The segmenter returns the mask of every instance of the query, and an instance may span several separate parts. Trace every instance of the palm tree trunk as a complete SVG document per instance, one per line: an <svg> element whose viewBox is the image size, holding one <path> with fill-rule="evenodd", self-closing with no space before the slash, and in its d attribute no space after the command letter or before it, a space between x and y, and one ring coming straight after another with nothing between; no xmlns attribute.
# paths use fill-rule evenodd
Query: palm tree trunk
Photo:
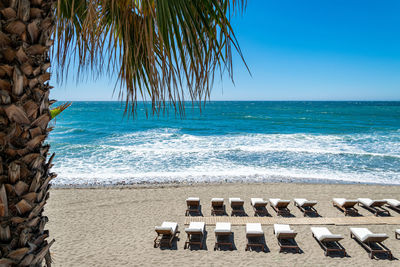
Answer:
<svg viewBox="0 0 400 267"><path fill-rule="evenodd" d="M49 235L48 231L44 229L48 218L42 215L44 206L49 196L50 179L56 178L56 174L50 172L51 164L54 155L45 163L50 146L43 143L51 129L47 127L50 120L49 103L49 92L51 88L48 83L51 75L46 71L50 66L48 51L53 43L51 39L54 27L54 0L0 0L0 266L28 265L41 267L44 259L47 266L51 265L49 248L54 243L46 240Z"/></svg>

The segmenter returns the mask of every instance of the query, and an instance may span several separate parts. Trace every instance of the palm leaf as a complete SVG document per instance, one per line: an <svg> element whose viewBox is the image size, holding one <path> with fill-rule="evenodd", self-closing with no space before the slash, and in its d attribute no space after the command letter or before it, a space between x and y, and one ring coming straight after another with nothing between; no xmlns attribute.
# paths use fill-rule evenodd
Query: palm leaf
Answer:
<svg viewBox="0 0 400 267"><path fill-rule="evenodd" d="M53 119L57 116L63 111L67 108L73 104L71 102L67 102L55 108L50 109L51 119Z"/></svg>
<svg viewBox="0 0 400 267"><path fill-rule="evenodd" d="M90 74L95 79L106 73L111 76L116 75L118 79L119 97L126 100L126 110L135 111L138 99L150 100L153 112L157 112L172 104L182 115L184 108L183 102L188 98L193 101L201 102L209 99L215 73L223 74L226 70L233 81L232 62L232 45L244 62L242 53L230 23L232 12L243 11L247 1L223 0L135 0L58 0L56 38L58 43L54 52L58 61L58 78L62 81L69 73L70 65L78 65L76 78L81 80L80 74Z"/></svg>

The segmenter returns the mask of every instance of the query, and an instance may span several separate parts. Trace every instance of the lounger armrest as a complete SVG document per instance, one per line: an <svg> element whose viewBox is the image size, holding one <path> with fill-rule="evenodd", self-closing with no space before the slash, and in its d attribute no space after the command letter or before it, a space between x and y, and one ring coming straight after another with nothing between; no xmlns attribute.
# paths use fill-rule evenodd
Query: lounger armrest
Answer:
<svg viewBox="0 0 400 267"><path fill-rule="evenodd" d="M166 227L156 226L155 229L156 232L162 234L166 234L168 233L173 234L173 229L170 227Z"/></svg>
<svg viewBox="0 0 400 267"><path fill-rule="evenodd" d="M185 228L185 232L188 233L201 233L203 232L201 228Z"/></svg>
<svg viewBox="0 0 400 267"><path fill-rule="evenodd" d="M319 237L318 238L319 241L324 242L336 242L341 240L344 239L342 235L335 234L331 234L329 235L323 235Z"/></svg>
<svg viewBox="0 0 400 267"><path fill-rule="evenodd" d="M383 233L379 233L377 234L370 234L365 237L367 238L364 238L363 242L381 242L387 239L388 237L388 235Z"/></svg>
<svg viewBox="0 0 400 267"><path fill-rule="evenodd" d="M288 231L280 231L276 233L275 234L277 238L292 238L296 237L297 233L292 230Z"/></svg>

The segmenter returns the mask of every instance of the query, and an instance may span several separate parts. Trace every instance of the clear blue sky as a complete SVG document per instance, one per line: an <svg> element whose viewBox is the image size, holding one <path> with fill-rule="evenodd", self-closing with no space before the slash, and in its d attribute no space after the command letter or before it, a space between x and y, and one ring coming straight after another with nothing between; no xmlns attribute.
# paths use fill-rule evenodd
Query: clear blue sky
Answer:
<svg viewBox="0 0 400 267"><path fill-rule="evenodd" d="M250 76L238 56L234 57L235 86L225 76L222 81L217 80L214 85L211 100L400 100L400 1L396 0L377 1L363 0L337 0L333 1L317 0L257 0L248 0L247 8L243 16L237 16L232 23L252 75ZM104 78L96 82L76 83L72 80L61 86L57 86L52 90L51 97L60 100L117 100L117 94L112 95L115 80ZM51 83L56 84L54 78Z"/></svg>

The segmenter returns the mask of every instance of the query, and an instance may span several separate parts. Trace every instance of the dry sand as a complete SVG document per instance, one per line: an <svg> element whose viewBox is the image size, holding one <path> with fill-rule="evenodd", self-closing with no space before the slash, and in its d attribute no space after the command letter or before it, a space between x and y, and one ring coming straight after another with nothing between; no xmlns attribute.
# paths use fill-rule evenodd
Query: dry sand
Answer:
<svg viewBox="0 0 400 267"><path fill-rule="evenodd" d="M185 199L190 196L201 197L203 216L210 216L210 198L215 197L239 197L245 200L245 209L249 215L254 216L250 204L250 197L261 197L265 199L274 197L291 199L298 197L318 200L317 209L323 217L343 217L344 215L331 205L331 197L367 197L379 199L384 198L400 198L400 186L347 185L305 184L224 184L135 188L77 189L52 189L48 203L45 208L45 214L51 219L47 224L51 237L57 239L51 250L55 266L148 266L152 265L183 266L267 266L374 266L400 266L400 240L394 240L394 231L400 225L367 225L372 231L388 233L390 238L384 242L392 251L396 260L371 260L365 250L357 243L349 237L349 226L326 226L334 233L342 234L346 237L341 243L347 250L349 257L326 257L317 242L312 238L309 226L292 226L299 233L296 239L303 252L302 254L278 253L278 245L272 233L272 225L263 225L268 252L245 252L245 226L233 226L236 251L214 251L214 226L206 226L207 231L206 250L183 250L185 238L184 227ZM153 240L155 236L154 227L165 221L177 221L182 235L173 250L153 248ZM303 217L302 213L291 204L291 211L297 217ZM370 212L360 208L360 213L365 216L371 216ZM270 214L277 216L269 206ZM392 210L392 216L400 216ZM230 213L230 206L226 209Z"/></svg>

